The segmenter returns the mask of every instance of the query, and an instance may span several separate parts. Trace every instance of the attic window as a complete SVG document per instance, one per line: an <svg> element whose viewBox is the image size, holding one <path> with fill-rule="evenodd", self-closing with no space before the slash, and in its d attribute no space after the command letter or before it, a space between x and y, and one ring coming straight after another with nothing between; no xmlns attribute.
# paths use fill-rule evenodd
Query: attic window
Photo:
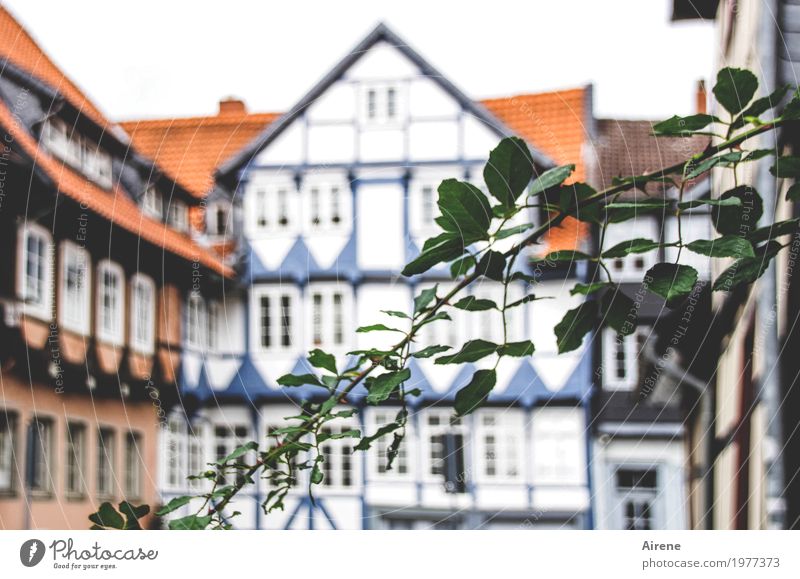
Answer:
<svg viewBox="0 0 800 579"><path fill-rule="evenodd" d="M112 163L111 156L96 143L80 135L74 126L70 127L60 119L53 118L46 121L42 129L41 141L48 151L80 172L90 180L107 189L112 186Z"/></svg>
<svg viewBox="0 0 800 579"><path fill-rule="evenodd" d="M161 195L154 185L149 185L146 189L141 200L141 207L143 212L150 217L161 220L163 216L163 203Z"/></svg>
<svg viewBox="0 0 800 579"><path fill-rule="evenodd" d="M181 232L185 232L188 231L188 209L186 204L182 201L173 199L170 204L168 210L168 225Z"/></svg>
<svg viewBox="0 0 800 579"><path fill-rule="evenodd" d="M400 120L401 110L400 91L395 84L380 83L382 84L372 84L365 86L363 93L362 116L364 124L368 126L373 125L384 125L394 123Z"/></svg>

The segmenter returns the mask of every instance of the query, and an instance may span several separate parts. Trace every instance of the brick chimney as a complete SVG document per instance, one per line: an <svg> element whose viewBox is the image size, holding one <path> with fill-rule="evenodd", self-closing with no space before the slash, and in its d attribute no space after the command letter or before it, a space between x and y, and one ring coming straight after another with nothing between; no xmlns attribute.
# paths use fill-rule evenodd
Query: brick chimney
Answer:
<svg viewBox="0 0 800 579"><path fill-rule="evenodd" d="M696 104L695 106L697 114L705 114L707 111L707 94L706 89L705 80L701 79L697 81L696 94Z"/></svg>
<svg viewBox="0 0 800 579"><path fill-rule="evenodd" d="M243 100L231 97L229 97L219 101L219 116L230 115L242 115L247 114L246 106Z"/></svg>

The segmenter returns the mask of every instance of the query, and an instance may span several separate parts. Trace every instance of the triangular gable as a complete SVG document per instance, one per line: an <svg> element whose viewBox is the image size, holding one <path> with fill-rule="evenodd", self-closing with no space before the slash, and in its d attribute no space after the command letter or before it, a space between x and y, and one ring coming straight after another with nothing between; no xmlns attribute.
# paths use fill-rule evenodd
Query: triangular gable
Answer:
<svg viewBox="0 0 800 579"><path fill-rule="evenodd" d="M340 78L375 45L381 41L387 42L416 65L425 76L435 83L458 102L468 112L493 130L500 137L516 135L510 128L481 104L471 99L443 75L385 24L380 23L330 71L289 111L267 127L259 136L218 169L218 174L221 178L234 177L236 172L244 167L261 151L282 133L300 115ZM541 168L548 168L554 165L553 161L529 142L529 146L535 163Z"/></svg>

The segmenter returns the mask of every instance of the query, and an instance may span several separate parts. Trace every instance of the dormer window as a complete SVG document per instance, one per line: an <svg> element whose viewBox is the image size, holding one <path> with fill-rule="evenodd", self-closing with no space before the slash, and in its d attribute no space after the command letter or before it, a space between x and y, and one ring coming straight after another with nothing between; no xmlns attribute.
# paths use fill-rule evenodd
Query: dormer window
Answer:
<svg viewBox="0 0 800 579"><path fill-rule="evenodd" d="M400 91L397 85L389 83L382 83L372 84L372 83L364 87L363 95L362 116L365 125L382 125L391 124L399 121L401 116L401 108Z"/></svg>
<svg viewBox="0 0 800 579"><path fill-rule="evenodd" d="M229 207L223 203L217 203L210 206L207 211L207 218L206 229L208 234L215 237L224 237L228 232Z"/></svg>
<svg viewBox="0 0 800 579"><path fill-rule="evenodd" d="M150 217L161 220L163 216L163 201L161 195L154 185L149 185L146 189L141 200L141 207L143 212Z"/></svg>
<svg viewBox="0 0 800 579"><path fill-rule="evenodd" d="M188 231L188 209L187 204L182 201L173 199L169 204L167 221L170 226L179 231L184 232Z"/></svg>
<svg viewBox="0 0 800 579"><path fill-rule="evenodd" d="M82 173L89 179L106 189L110 188L112 184L112 160L110 155L100 148L98 144L80 135L74 127L68 127L61 119L52 118L47 121L42 129L41 143L54 155Z"/></svg>

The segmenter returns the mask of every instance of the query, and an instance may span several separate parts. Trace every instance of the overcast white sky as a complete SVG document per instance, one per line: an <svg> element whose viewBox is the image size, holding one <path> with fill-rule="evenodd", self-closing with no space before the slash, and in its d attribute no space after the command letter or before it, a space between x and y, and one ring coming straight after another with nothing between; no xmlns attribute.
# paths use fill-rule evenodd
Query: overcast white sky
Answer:
<svg viewBox="0 0 800 579"><path fill-rule="evenodd" d="M405 0L361 2L350 0L260 2L239 0L215 1L2 0L52 57L111 118L122 119L214 114L219 98L233 95L244 99L252 111L279 111L287 109L378 22L383 20L462 89L475 98L543 91L595 83L595 112L600 117L656 118L692 112L695 80L709 76L715 59L712 23L670 23L670 0L501 0L463 1Z"/></svg>

